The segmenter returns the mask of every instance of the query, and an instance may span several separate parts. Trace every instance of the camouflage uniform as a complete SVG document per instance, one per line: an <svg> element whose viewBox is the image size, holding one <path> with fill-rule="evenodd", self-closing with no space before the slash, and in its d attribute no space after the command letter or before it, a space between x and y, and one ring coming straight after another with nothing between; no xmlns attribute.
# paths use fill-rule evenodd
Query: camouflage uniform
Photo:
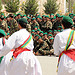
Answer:
<svg viewBox="0 0 75 75"><path fill-rule="evenodd" d="M40 45L36 48L37 52L36 53L38 52L38 55L50 55L50 51L49 46L47 43L48 42L42 41L44 42L38 44Z"/></svg>
<svg viewBox="0 0 75 75"><path fill-rule="evenodd" d="M60 26L61 26L61 22L57 21L53 24L52 30L57 30L59 25Z"/></svg>
<svg viewBox="0 0 75 75"><path fill-rule="evenodd" d="M34 27L37 26L39 30L39 25L37 21L36 23L32 23L31 26L31 30L34 30Z"/></svg>
<svg viewBox="0 0 75 75"><path fill-rule="evenodd" d="M9 25L10 23L9 27L10 25L10 35L18 30L19 30L17 21L14 19L12 20L10 20Z"/></svg>
<svg viewBox="0 0 75 75"><path fill-rule="evenodd" d="M7 29L8 25L7 25L6 21L2 20L4 21L0 22L0 29L2 29L6 32L8 32Z"/></svg>
<svg viewBox="0 0 75 75"><path fill-rule="evenodd" d="M26 27L27 31L31 33L31 28L30 24L27 24Z"/></svg>
<svg viewBox="0 0 75 75"><path fill-rule="evenodd" d="M52 29L52 23L49 21L47 21L44 26L41 26L46 29L43 31L47 32L49 32L47 31Z"/></svg>

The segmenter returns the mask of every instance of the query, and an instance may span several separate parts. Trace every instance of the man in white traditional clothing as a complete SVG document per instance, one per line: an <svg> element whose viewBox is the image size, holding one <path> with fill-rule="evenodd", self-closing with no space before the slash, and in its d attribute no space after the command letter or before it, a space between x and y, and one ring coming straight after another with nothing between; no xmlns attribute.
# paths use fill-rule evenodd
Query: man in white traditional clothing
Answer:
<svg viewBox="0 0 75 75"><path fill-rule="evenodd" d="M73 23L72 19L70 17L66 16L64 16L62 22L62 26L64 30L63 31L63 32L58 33L55 37L53 46L54 48L54 54L58 55L59 56L58 65L58 75L75 75L75 31L71 29L71 27Z"/></svg>
<svg viewBox="0 0 75 75"><path fill-rule="evenodd" d="M14 50L13 55L11 59L10 58L10 63L7 65L5 65L9 67L6 67L6 75L42 75L42 72L39 61L37 59L33 53L33 47L34 49L32 35L25 29L27 24L27 20L25 18L21 18L20 20L19 18L18 25L20 29L20 30L12 34L7 41L2 49L0 49L0 57L3 56L5 56L8 52L9 54L10 50L15 49L15 52Z"/></svg>

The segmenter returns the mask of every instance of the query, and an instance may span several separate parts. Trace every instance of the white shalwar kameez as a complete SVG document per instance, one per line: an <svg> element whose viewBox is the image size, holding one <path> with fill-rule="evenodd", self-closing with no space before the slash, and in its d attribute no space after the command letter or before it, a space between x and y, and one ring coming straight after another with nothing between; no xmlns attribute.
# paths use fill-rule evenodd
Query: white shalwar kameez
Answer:
<svg viewBox="0 0 75 75"><path fill-rule="evenodd" d="M17 58L13 58L13 61L12 59L8 66L6 70L6 75L42 75L42 72L39 61L37 59L33 53L33 48L34 48L33 44L33 40L31 40L31 42L25 47L30 50L32 51L25 51L18 55ZM18 48L19 46L23 44L26 39L27 39L30 34L29 33L26 29L20 29L20 30L11 35L2 49L0 49L0 56L4 56L12 49Z"/></svg>
<svg viewBox="0 0 75 75"><path fill-rule="evenodd" d="M11 56L12 58L13 52L11 51L5 56L4 56L0 64L0 75L6 75L6 68L8 65L10 61ZM2 40L3 41L1 37L0 40L0 49L4 47L3 46ZM6 38L5 41L6 43ZM6 67L6 65L7 65L7 66Z"/></svg>
<svg viewBox="0 0 75 75"><path fill-rule="evenodd" d="M66 55L64 54L63 54L60 59L59 65L58 68L58 75L75 75L75 61L74 61ZM54 50L54 54L59 55L60 55L61 52L62 54L62 50L63 52L67 43L67 40L69 36L71 29L66 29L64 30L63 31L63 32L57 34L54 40L54 45L53 43ZM72 45L71 45L69 49L75 49L75 34L74 36L74 40Z"/></svg>

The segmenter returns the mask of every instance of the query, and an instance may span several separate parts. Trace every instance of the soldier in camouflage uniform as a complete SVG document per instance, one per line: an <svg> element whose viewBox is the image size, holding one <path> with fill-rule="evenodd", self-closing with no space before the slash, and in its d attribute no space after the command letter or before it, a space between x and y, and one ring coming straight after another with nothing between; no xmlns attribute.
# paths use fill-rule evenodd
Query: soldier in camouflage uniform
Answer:
<svg viewBox="0 0 75 75"><path fill-rule="evenodd" d="M39 34L42 39L44 39L43 32L42 30Z"/></svg>
<svg viewBox="0 0 75 75"><path fill-rule="evenodd" d="M33 30L35 26L37 26L39 30L39 25L35 18L32 18L31 30Z"/></svg>
<svg viewBox="0 0 75 75"><path fill-rule="evenodd" d="M54 23L52 28L53 30L57 30L59 25L60 27L61 25L61 19L59 19L63 17L59 15L58 14L56 22Z"/></svg>
<svg viewBox="0 0 75 75"><path fill-rule="evenodd" d="M8 26L6 22L5 20L4 22L4 17L0 17L0 29L3 29L7 34L8 30Z"/></svg>
<svg viewBox="0 0 75 75"><path fill-rule="evenodd" d="M43 26L42 17L38 16L37 19L37 21L39 24L40 29L42 30L42 24Z"/></svg>
<svg viewBox="0 0 75 75"><path fill-rule="evenodd" d="M31 33L31 23L32 25L31 21L31 17L27 17L27 22L28 20L27 28L26 26L27 31Z"/></svg>
<svg viewBox="0 0 75 75"><path fill-rule="evenodd" d="M53 43L54 38L52 38L54 37L50 38L51 47L50 51L50 55L54 55Z"/></svg>
<svg viewBox="0 0 75 75"><path fill-rule="evenodd" d="M10 14L9 17L10 19L8 27L9 25L10 27L10 35L15 32L19 30L17 21L14 19L12 14Z"/></svg>
<svg viewBox="0 0 75 75"><path fill-rule="evenodd" d="M45 28L45 32L49 32L47 31L52 29L52 24L50 20L48 15L44 17L46 17L46 22L44 28Z"/></svg>
<svg viewBox="0 0 75 75"><path fill-rule="evenodd" d="M33 49L35 55L36 51L37 53L36 47L39 46L39 42L38 41L39 36L40 35L36 34L34 40L33 38L34 42L34 51Z"/></svg>
<svg viewBox="0 0 75 75"><path fill-rule="evenodd" d="M42 23L41 30L44 31L45 30L44 25L45 27L46 19L44 14L42 17Z"/></svg>
<svg viewBox="0 0 75 75"><path fill-rule="evenodd" d="M41 37L38 38L39 44L38 48L37 46L35 50L37 50L36 53L36 55L50 55L50 49L48 44L44 41L43 41Z"/></svg>

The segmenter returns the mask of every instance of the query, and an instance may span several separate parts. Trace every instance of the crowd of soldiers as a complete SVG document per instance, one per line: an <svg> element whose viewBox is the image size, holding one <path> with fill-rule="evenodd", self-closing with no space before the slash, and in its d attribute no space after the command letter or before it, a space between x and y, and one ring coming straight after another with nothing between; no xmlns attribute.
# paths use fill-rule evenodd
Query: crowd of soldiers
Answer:
<svg viewBox="0 0 75 75"><path fill-rule="evenodd" d="M18 20L21 18L26 18L28 22L27 27L26 25L26 29L29 30L27 31L31 33L34 41L34 54L37 55L54 55L53 44L54 36L55 38L56 34L63 31L61 23L62 23L62 18L63 20L64 15L60 16L62 15L56 14L54 17L54 14L50 14L50 16L46 15L42 15L42 16L38 13L37 12L35 16L30 14L29 13L26 17L26 15L22 15L19 13L15 15L11 14L9 14L6 18L3 13L2 15L1 13L0 20L0 29L3 29L6 33L6 39L8 39L10 35L14 33L14 32L19 30L18 25ZM74 29L75 27L75 15L72 13L69 14L69 15L72 19L74 24L72 25L72 29Z"/></svg>

